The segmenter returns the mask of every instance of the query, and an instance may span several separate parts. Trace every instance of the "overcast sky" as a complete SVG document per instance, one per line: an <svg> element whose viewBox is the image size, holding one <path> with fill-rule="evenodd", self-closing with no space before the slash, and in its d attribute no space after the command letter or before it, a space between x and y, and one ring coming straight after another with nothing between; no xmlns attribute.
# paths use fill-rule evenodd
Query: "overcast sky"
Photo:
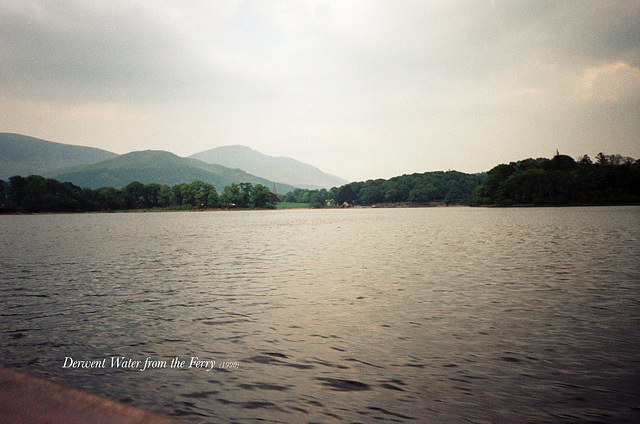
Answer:
<svg viewBox="0 0 640 424"><path fill-rule="evenodd" d="M454 169L465 172L483 172L498 164L531 157L552 157L556 151L575 157L587 153L593 158L600 151L640 158L640 1L594 0L539 1L529 0L316 1L76 0L2 0L0 7L0 131L25 134L57 142L98 147L117 153L149 149L167 150L182 156L229 144L243 144L272 156L289 156L350 180L386 178L407 173Z"/></svg>

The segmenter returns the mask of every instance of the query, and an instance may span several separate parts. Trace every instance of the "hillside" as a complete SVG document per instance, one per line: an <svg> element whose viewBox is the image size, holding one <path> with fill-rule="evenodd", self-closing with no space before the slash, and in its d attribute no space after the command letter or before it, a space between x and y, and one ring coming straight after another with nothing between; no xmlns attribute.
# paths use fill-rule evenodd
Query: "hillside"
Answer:
<svg viewBox="0 0 640 424"><path fill-rule="evenodd" d="M338 187L349 182L337 176L325 173L313 166L303 163L291 158L269 156L245 146L234 145L220 147L194 154L188 157L213 164L217 164L232 168L239 168L249 173L263 177L273 181L279 181L283 183L302 188L314 189Z"/></svg>
<svg viewBox="0 0 640 424"><path fill-rule="evenodd" d="M137 181L143 184L157 183L170 186L181 183L189 183L198 180L212 184L219 193L227 186L233 183L248 182L254 184L262 184L271 189L274 183L269 180L252 175L238 169L231 169L220 165L210 164L194 159L182 158L170 152L149 150L128 153L96 164L82 166L59 174L51 175L54 179L64 182L70 182L78 186L92 188L108 187L121 188L132 182ZM295 188L284 184L276 183L276 190L282 194Z"/></svg>
<svg viewBox="0 0 640 424"><path fill-rule="evenodd" d="M42 175L48 175L59 169L84 165L94 164L117 156L116 154L105 150L90 147L70 145L48 141L28 136L10 133L0 133L0 179L5 180L14 175L28 176L33 174Z"/></svg>

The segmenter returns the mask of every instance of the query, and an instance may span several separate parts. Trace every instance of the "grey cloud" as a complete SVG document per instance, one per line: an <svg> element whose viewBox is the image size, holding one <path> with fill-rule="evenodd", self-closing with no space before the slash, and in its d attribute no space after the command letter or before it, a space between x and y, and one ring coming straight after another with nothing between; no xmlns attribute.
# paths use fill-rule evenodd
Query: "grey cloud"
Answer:
<svg viewBox="0 0 640 424"><path fill-rule="evenodd" d="M215 9L211 18L220 29L208 28L202 7L192 3L161 3L157 10L126 2L115 2L114 6L92 7L85 2L50 2L42 1L38 18L26 13L0 16L0 40L11 56L0 76L4 89L56 96L82 90L80 94L130 99L158 99L190 91L231 96L234 90L261 91L254 81L270 71L279 73L282 81L259 81L265 83L312 84L323 80L342 89L384 89L395 86L445 86L452 77L476 79L495 70L524 63L533 50L553 60L571 60L577 55L603 60L625 59L637 65L640 40L640 2L545 2L457 2L435 7L427 2L412 4L382 3L376 13L365 15L363 33L331 33L331 26L321 29L298 28L298 32L278 32L255 6L236 11L220 20L215 20ZM332 14L325 10L323 20L325 24ZM301 35L312 40L295 41ZM163 11L177 10L175 16Z"/></svg>
<svg viewBox="0 0 640 424"><path fill-rule="evenodd" d="M83 96L87 98L134 100L139 96L145 99L162 98L168 91L191 85L198 80L215 80L215 70L205 68L190 48L190 41L184 33L134 4L112 9L106 6L101 11L88 6L86 2L42 2L39 16L25 13L12 16L1 16L0 41L12 57L7 61L0 76L4 91L14 95L46 97Z"/></svg>
<svg viewBox="0 0 640 424"><path fill-rule="evenodd" d="M577 57L585 56L595 60L615 60L624 57L630 60L637 60L640 43L640 28L638 24L640 17L640 3L632 1L610 1L604 2L597 0L583 1L577 2L568 0L555 2L540 1L516 2L502 2L496 8L501 23L512 36L517 46L526 49L535 49L555 51L558 55L573 59Z"/></svg>

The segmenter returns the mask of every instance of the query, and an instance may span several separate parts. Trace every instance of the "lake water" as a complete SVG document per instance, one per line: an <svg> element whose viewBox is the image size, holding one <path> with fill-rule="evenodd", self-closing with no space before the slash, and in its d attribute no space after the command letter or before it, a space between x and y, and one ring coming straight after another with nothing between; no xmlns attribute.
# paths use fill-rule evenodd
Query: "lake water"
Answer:
<svg viewBox="0 0 640 424"><path fill-rule="evenodd" d="M513 209L451 208L252 211L248 212L158 213L0 216L0 352L2 362L134 405L193 423L331 423L412 422L429 423L564 422L640 422L640 207ZM110 366L113 358L166 361L166 368L124 369ZM105 361L105 368L65 368L65 359ZM189 367L193 359L217 361L214 369Z"/></svg>

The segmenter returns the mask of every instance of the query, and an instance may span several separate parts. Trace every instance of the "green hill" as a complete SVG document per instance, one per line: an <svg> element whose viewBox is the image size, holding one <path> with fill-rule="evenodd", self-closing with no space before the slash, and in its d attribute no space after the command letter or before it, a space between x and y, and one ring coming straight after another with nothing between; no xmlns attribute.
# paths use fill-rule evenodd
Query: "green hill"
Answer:
<svg viewBox="0 0 640 424"><path fill-rule="evenodd" d="M62 182L70 182L78 186L96 189L102 187L108 187L121 188L132 182L137 181L143 184L164 184L171 186L181 183L189 183L198 180L212 184L219 193L227 186L233 183L248 182L254 184L261 184L271 188L275 185L272 181L249 174L239 169L232 169L220 165L210 164L194 159L180 157L170 152L148 150L129 153L94 164L82 166L52 176L50 177ZM280 193L285 193L294 189L294 187L276 182L276 190Z"/></svg>
<svg viewBox="0 0 640 424"><path fill-rule="evenodd" d="M60 169L97 163L117 156L116 154L105 150L90 147L70 145L48 141L28 136L10 133L0 133L0 179L5 180L14 175L49 175Z"/></svg>

